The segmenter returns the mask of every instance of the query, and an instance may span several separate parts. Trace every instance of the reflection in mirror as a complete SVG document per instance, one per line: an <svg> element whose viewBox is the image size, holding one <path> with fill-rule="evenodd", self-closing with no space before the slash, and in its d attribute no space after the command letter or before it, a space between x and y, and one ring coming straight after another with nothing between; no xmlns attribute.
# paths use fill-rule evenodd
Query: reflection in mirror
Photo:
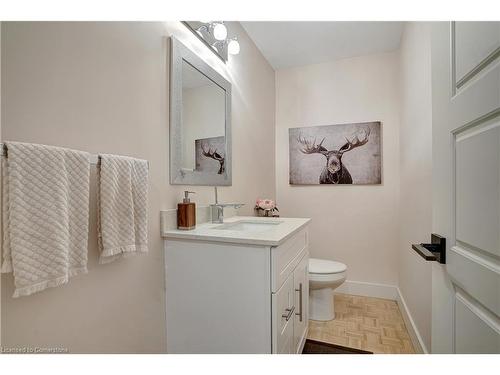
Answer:
<svg viewBox="0 0 500 375"><path fill-rule="evenodd" d="M198 56L172 36L171 41L170 100L170 184L191 185L226 186L232 185L231 132L231 83Z"/></svg>
<svg viewBox="0 0 500 375"><path fill-rule="evenodd" d="M186 171L194 171L213 174L224 174L226 153L225 138L225 117L226 113L225 104L225 91L213 81L204 75L185 60L182 60L182 128L183 132L182 153L182 168Z"/></svg>

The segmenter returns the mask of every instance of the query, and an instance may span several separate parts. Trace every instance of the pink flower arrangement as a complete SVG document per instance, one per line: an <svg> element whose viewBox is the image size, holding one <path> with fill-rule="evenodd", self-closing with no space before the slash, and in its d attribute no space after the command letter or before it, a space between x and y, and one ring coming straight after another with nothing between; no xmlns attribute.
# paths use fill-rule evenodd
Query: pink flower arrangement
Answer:
<svg viewBox="0 0 500 375"><path fill-rule="evenodd" d="M269 199L257 199L256 204L257 207L265 210L268 209L270 210L275 208L276 206L274 201Z"/></svg>
<svg viewBox="0 0 500 375"><path fill-rule="evenodd" d="M263 216L276 216L274 211L279 211L274 201L270 199L260 199L260 198L255 201L257 202L256 203L255 209L259 214L262 210L263 212Z"/></svg>

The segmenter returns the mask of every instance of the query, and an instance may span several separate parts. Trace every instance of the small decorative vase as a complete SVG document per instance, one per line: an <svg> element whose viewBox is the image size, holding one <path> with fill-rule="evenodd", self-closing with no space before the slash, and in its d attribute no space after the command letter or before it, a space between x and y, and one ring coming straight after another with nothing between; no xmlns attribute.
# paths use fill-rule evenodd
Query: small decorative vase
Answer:
<svg viewBox="0 0 500 375"><path fill-rule="evenodd" d="M255 207L255 212L256 216L261 217L279 217L279 214L277 214L277 209L263 209L259 207Z"/></svg>

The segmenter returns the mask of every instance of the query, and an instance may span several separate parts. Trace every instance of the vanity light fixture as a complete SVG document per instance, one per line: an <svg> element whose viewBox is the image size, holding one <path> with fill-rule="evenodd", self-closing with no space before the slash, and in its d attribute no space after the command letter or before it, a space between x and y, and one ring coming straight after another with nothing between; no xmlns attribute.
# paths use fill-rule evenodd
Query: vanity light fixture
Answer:
<svg viewBox="0 0 500 375"><path fill-rule="evenodd" d="M229 38L228 46L227 46L229 55L230 54L235 55L239 54L240 50L240 46L236 36L232 38L230 40Z"/></svg>
<svg viewBox="0 0 500 375"><path fill-rule="evenodd" d="M213 34L214 38L220 41L224 41L227 37L227 29L225 25L221 22L215 22L213 23L212 24L213 30Z"/></svg>
<svg viewBox="0 0 500 375"><path fill-rule="evenodd" d="M233 38L215 42L211 45L214 50L225 47L227 48L227 52L232 55L236 55L239 54L240 50L240 46L237 37L233 37Z"/></svg>
<svg viewBox="0 0 500 375"><path fill-rule="evenodd" d="M221 41L225 40L227 36L227 29L223 22L221 21L207 21L209 22L200 21L200 22L204 23L195 30L200 36L202 31L204 31L210 34L212 34L215 39Z"/></svg>
<svg viewBox="0 0 500 375"><path fill-rule="evenodd" d="M183 23L219 57L225 62L227 62L228 54L235 55L239 54L240 50L240 46L237 37L229 37L227 28L224 21L183 21Z"/></svg>
<svg viewBox="0 0 500 375"><path fill-rule="evenodd" d="M211 32L211 21L207 22L205 22L199 21L203 24L194 30L198 35L202 36L202 31L209 33Z"/></svg>

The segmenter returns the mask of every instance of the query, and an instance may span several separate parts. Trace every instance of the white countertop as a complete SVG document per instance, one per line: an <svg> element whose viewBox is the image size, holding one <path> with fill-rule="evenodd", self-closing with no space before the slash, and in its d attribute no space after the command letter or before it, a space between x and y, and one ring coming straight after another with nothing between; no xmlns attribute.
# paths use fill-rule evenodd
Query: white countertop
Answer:
<svg viewBox="0 0 500 375"><path fill-rule="evenodd" d="M311 219L307 218L285 218L281 217L277 218L258 217L234 216L224 220L224 224L215 224L210 222L196 225L198 226L192 230L184 230L172 229L162 231L162 237L168 239L183 239L199 241L206 241L257 245L274 246L278 246L291 236L299 231L307 225ZM280 222L276 225L270 225L262 230L237 230L225 229L218 229L223 225L239 222L261 223L272 222Z"/></svg>

